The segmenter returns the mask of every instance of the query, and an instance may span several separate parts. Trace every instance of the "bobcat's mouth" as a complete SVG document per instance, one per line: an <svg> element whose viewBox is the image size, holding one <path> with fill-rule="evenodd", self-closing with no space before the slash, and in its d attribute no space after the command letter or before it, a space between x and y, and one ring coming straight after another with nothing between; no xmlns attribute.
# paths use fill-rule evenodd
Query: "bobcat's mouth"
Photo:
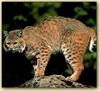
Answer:
<svg viewBox="0 0 100 91"><path fill-rule="evenodd" d="M22 50L19 48L11 48L13 49L8 49L9 52L16 53L17 52L18 53L22 53Z"/></svg>

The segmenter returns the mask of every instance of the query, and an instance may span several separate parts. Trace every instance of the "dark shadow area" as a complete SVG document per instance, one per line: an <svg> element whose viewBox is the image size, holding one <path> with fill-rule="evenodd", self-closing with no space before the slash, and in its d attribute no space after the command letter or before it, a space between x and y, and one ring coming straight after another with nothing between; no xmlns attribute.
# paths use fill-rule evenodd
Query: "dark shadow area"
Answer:
<svg viewBox="0 0 100 91"><path fill-rule="evenodd" d="M34 75L31 74L33 73L31 73L33 69L32 70L32 66L29 60L26 59L22 54L18 54L6 53L3 50L2 65L2 86L5 87L14 87L19 85L25 82L26 81L31 79ZM56 54L58 55L51 55L51 57L45 72L45 75L54 75L52 74L58 75L62 75L66 77L70 75L64 71L69 68L68 67L66 64L64 56L60 53ZM97 84L96 79L97 81L96 76L96 71L92 69L85 69L82 73L82 75L81 75L79 80L77 81L79 82L86 85L91 85L96 87Z"/></svg>
<svg viewBox="0 0 100 91"><path fill-rule="evenodd" d="M88 68L90 69L84 69L84 70L81 75L79 80L77 81L85 85L90 85L96 87L97 87L97 71L92 68Z"/></svg>
<svg viewBox="0 0 100 91"><path fill-rule="evenodd" d="M22 83L23 83L27 80L31 79L33 76L31 73L32 69L32 65L30 63L23 55L19 54L5 53L3 50L2 56L3 54L2 59L2 86L5 87L12 87L17 86Z"/></svg>
<svg viewBox="0 0 100 91"><path fill-rule="evenodd" d="M59 53L55 55L54 53L54 55L52 54L49 62L48 63L47 67L45 73L46 71L46 75L50 75L54 74L57 75L61 75L61 74L65 76L67 76L69 75L65 73L65 70L68 68L64 57L62 53Z"/></svg>

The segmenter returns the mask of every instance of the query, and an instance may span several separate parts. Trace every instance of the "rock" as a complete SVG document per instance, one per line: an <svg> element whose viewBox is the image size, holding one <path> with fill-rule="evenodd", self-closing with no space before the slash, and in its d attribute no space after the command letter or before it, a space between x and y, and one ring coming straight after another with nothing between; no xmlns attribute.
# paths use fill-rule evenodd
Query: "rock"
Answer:
<svg viewBox="0 0 100 91"><path fill-rule="evenodd" d="M48 76L38 77L33 78L30 80L20 85L19 88L95 88L92 86L87 86L77 82L74 82L66 80L64 76L60 75L52 75Z"/></svg>

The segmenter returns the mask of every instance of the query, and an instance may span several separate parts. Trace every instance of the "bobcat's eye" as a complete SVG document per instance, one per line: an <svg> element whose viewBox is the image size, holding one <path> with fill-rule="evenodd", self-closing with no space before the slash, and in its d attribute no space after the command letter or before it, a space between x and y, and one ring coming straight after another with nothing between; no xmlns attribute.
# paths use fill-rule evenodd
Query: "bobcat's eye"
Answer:
<svg viewBox="0 0 100 91"><path fill-rule="evenodd" d="M10 45L10 42L5 43L8 45Z"/></svg>
<svg viewBox="0 0 100 91"><path fill-rule="evenodd" d="M97 43L96 39L94 42L95 46Z"/></svg>
<svg viewBox="0 0 100 91"><path fill-rule="evenodd" d="M12 43L15 45L18 43L16 42Z"/></svg>

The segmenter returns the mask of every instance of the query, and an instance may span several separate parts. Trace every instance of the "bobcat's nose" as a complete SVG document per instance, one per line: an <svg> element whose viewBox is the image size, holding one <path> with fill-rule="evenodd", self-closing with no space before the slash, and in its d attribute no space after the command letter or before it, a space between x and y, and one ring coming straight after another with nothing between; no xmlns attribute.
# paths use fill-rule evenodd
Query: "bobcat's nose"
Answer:
<svg viewBox="0 0 100 91"><path fill-rule="evenodd" d="M9 49L8 47L8 51L11 51L10 47Z"/></svg>
<svg viewBox="0 0 100 91"><path fill-rule="evenodd" d="M15 53L15 49L13 47L10 51L13 53Z"/></svg>
<svg viewBox="0 0 100 91"><path fill-rule="evenodd" d="M8 51L13 51L13 49L9 48L8 47Z"/></svg>
<svg viewBox="0 0 100 91"><path fill-rule="evenodd" d="M16 50L12 47L8 48L8 51L14 51Z"/></svg>

